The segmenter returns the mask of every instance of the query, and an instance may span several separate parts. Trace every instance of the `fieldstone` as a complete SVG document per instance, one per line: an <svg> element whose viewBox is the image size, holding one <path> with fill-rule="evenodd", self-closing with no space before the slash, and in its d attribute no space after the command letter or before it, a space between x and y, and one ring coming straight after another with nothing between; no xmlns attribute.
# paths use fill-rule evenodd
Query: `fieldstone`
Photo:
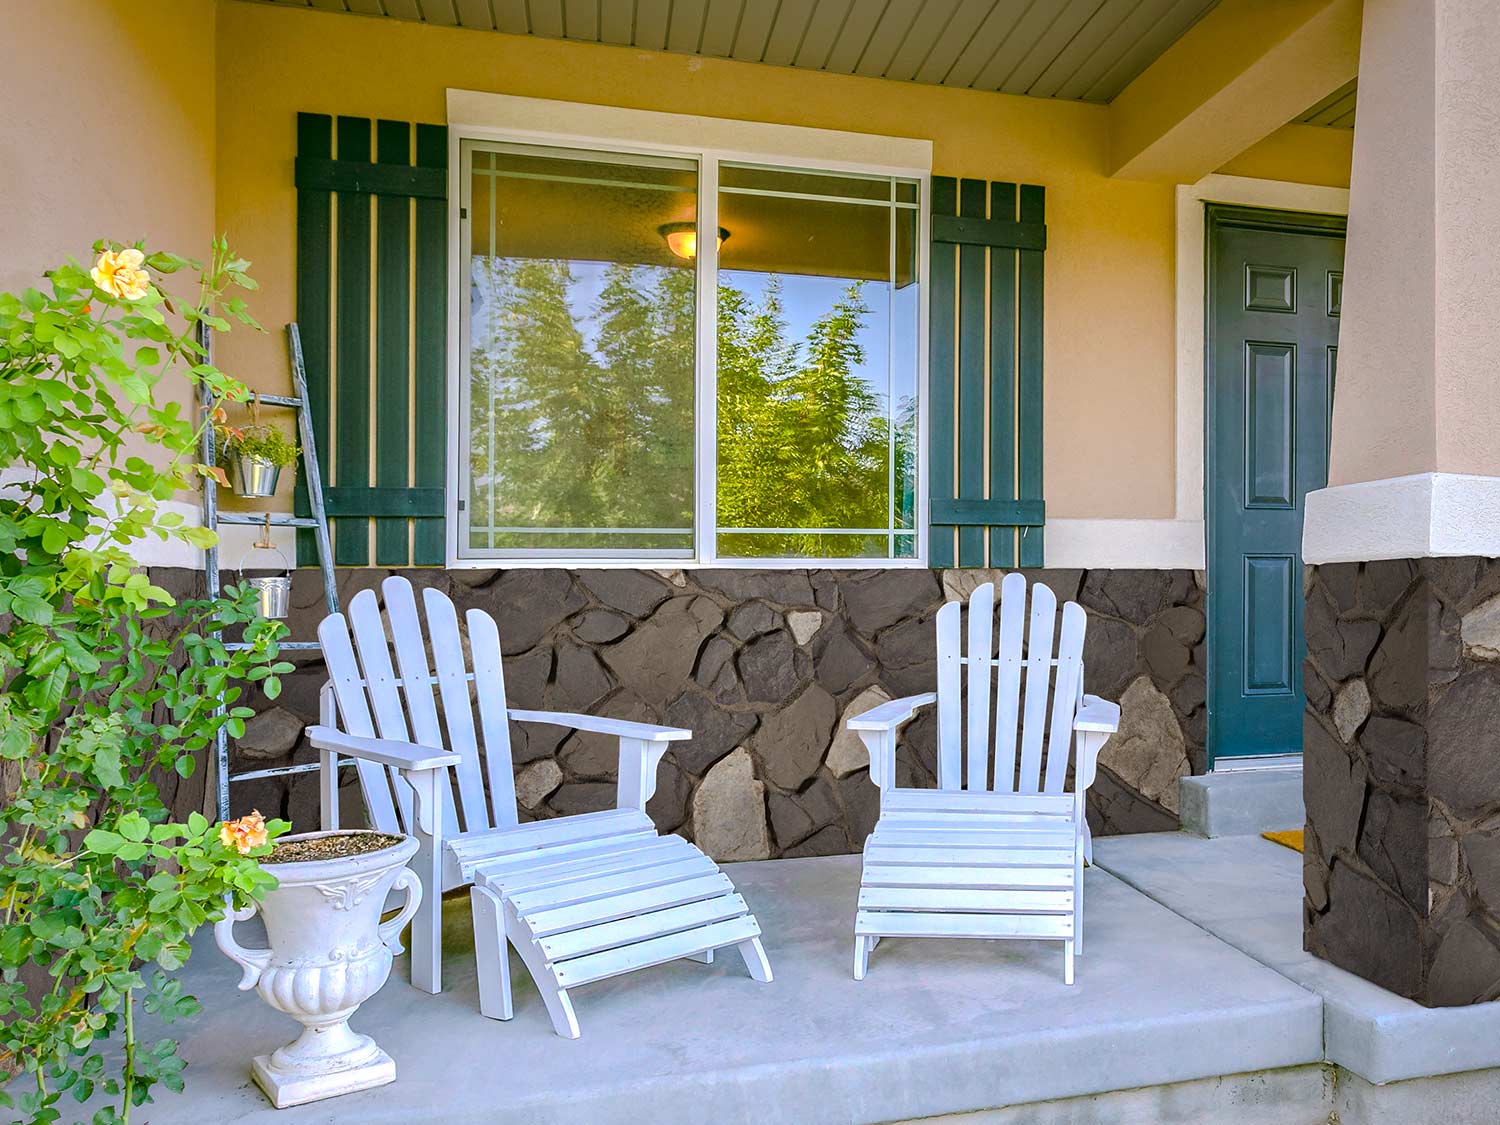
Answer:
<svg viewBox="0 0 1500 1125"><path fill-rule="evenodd" d="M536 809L563 783L563 772L555 761L549 758L532 762L521 769L515 777L515 788L517 799L522 806L528 809Z"/></svg>
<svg viewBox="0 0 1500 1125"><path fill-rule="evenodd" d="M797 858L849 854L851 850L843 829L836 825L828 825L800 843L783 851L782 858Z"/></svg>
<svg viewBox="0 0 1500 1125"><path fill-rule="evenodd" d="M1460 619L1454 611L1434 598L1430 603L1428 615L1428 685L1449 683L1461 673L1463 661L1463 650L1460 633L1461 629Z"/></svg>
<svg viewBox="0 0 1500 1125"><path fill-rule="evenodd" d="M591 608L574 621L572 628L575 636L586 642L594 644L605 644L618 639L629 630L629 622L624 616L609 610Z"/></svg>
<svg viewBox="0 0 1500 1125"><path fill-rule="evenodd" d="M592 649L564 642L557 647L554 680L550 689L550 705L555 709L576 712L588 712L594 704L608 694L612 687L612 681Z"/></svg>
<svg viewBox="0 0 1500 1125"><path fill-rule="evenodd" d="M1378 789L1371 789L1361 821L1356 853L1374 875L1391 888L1416 912L1426 911L1428 899L1426 832L1426 801L1421 799L1401 799Z"/></svg>
<svg viewBox="0 0 1500 1125"><path fill-rule="evenodd" d="M1416 573L1414 562L1408 559L1388 559L1365 563L1358 579L1360 609L1367 614L1382 618L1402 597Z"/></svg>
<svg viewBox="0 0 1500 1125"><path fill-rule="evenodd" d="M1351 741L1370 713L1370 695L1363 679L1356 678L1341 687L1333 701L1332 714L1333 722L1340 736L1346 743Z"/></svg>
<svg viewBox="0 0 1500 1125"><path fill-rule="evenodd" d="M1316 580L1321 582L1339 612L1344 614L1354 609L1357 603L1357 583L1359 568L1357 563L1321 564L1315 568Z"/></svg>
<svg viewBox="0 0 1500 1125"><path fill-rule="evenodd" d="M1148 667L1158 682L1171 685L1186 671L1190 664L1191 654L1188 647L1181 643L1166 626L1159 622L1148 630L1140 648Z"/></svg>
<svg viewBox="0 0 1500 1125"><path fill-rule="evenodd" d="M810 573L809 577L814 593L814 599L817 606L824 610L832 612L838 610L838 587L836 579L831 571L825 570L817 570Z"/></svg>
<svg viewBox="0 0 1500 1125"><path fill-rule="evenodd" d="M1303 744L1304 792L1307 828L1315 832L1323 863L1328 865L1338 850L1353 852L1356 846L1360 819L1364 807L1367 778L1366 767L1346 751L1318 721L1305 713L1303 725Z"/></svg>
<svg viewBox="0 0 1500 1125"><path fill-rule="evenodd" d="M1327 898L1329 906L1324 913L1312 915L1304 932L1307 950L1389 990L1409 997L1419 995L1424 957L1421 922L1408 906L1379 881L1369 878L1354 864L1339 861L1332 866ZM1379 941L1370 940L1371 935L1379 935Z"/></svg>
<svg viewBox="0 0 1500 1125"><path fill-rule="evenodd" d="M503 672L508 706L523 709L542 709L545 705L544 694L546 685L551 675L553 656L551 648L536 648L523 656L503 658Z"/></svg>
<svg viewBox="0 0 1500 1125"><path fill-rule="evenodd" d="M748 699L755 702L781 703L796 690L800 680L793 643L786 632L778 629L755 640L745 646L738 659L738 671Z"/></svg>
<svg viewBox="0 0 1500 1125"><path fill-rule="evenodd" d="M710 599L700 596L680 596L669 599L622 641L603 650L604 659L618 681L644 700L664 703L677 695L689 680L705 638L715 631L722 622L722 612Z"/></svg>
<svg viewBox="0 0 1500 1125"><path fill-rule="evenodd" d="M931 611L936 603L941 602L941 588L935 575L929 570L905 569L890 569L870 572L852 572L840 581L846 616L858 632L869 637L903 620Z"/></svg>
<svg viewBox="0 0 1500 1125"><path fill-rule="evenodd" d="M1083 658L1087 683L1086 690L1106 698L1116 698L1138 671L1137 637L1134 628L1125 622L1113 618L1090 614L1087 622Z"/></svg>
<svg viewBox="0 0 1500 1125"><path fill-rule="evenodd" d="M1475 894L1492 915L1500 915L1500 832L1475 832L1464 836L1462 843L1462 852L1471 876Z"/></svg>
<svg viewBox="0 0 1500 1125"><path fill-rule="evenodd" d="M1020 571L1030 583L1039 583L1047 586L1054 594L1059 605L1069 601L1077 601L1087 572L1081 569L1057 568L1046 568L1042 569L1028 568ZM999 583L1007 572L1002 570L995 572L997 576L995 580L998 594Z"/></svg>
<svg viewBox="0 0 1500 1125"><path fill-rule="evenodd" d="M1145 798L1119 781L1106 771L1101 771L1086 795L1087 817L1094 835L1174 831L1178 829L1177 816Z"/></svg>
<svg viewBox="0 0 1500 1125"><path fill-rule="evenodd" d="M680 569L659 569L654 572L674 587L683 588L687 586L687 578L685 572Z"/></svg>
<svg viewBox="0 0 1500 1125"><path fill-rule="evenodd" d="M1307 597L1305 613L1305 631L1307 652L1327 678L1336 683L1365 672L1367 662L1381 635L1380 626L1372 621L1339 621L1332 602L1324 592L1316 589Z"/></svg>
<svg viewBox="0 0 1500 1125"><path fill-rule="evenodd" d="M276 706L260 713L246 721L244 734L234 742L236 752L248 760L269 760L282 757L290 753L300 740L304 727L303 720L282 707Z"/></svg>
<svg viewBox="0 0 1500 1125"><path fill-rule="evenodd" d="M1500 985L1500 950L1473 921L1464 921L1448 930L1444 935L1433 962L1428 984L1426 1001L1433 1006L1458 1006L1492 998Z"/></svg>
<svg viewBox="0 0 1500 1125"><path fill-rule="evenodd" d="M482 588L496 580L501 572L497 569L481 569L459 568L447 572L451 582L470 588Z"/></svg>
<svg viewBox="0 0 1500 1125"><path fill-rule="evenodd" d="M835 797L832 784L825 775L820 775L802 794L782 794L773 791L769 796L770 821L777 845L783 849L789 848L826 827L837 823L840 818L840 809Z"/></svg>
<svg viewBox="0 0 1500 1125"><path fill-rule="evenodd" d="M559 753L562 763L571 775L582 778L614 780L618 776L619 740L617 736L585 731L568 733L565 746ZM655 723L659 720L656 711L638 698L623 693L611 699L606 709L608 717L632 722Z"/></svg>
<svg viewBox="0 0 1500 1125"><path fill-rule="evenodd" d="M1169 700L1145 675L1133 681L1120 699L1120 730L1104 744L1099 761L1124 783L1144 797L1175 813L1178 808L1177 780L1190 772L1185 739Z"/></svg>
<svg viewBox="0 0 1500 1125"><path fill-rule="evenodd" d="M838 781L838 791L844 812L844 823L850 844L857 850L862 849L868 836L874 831L880 812L880 791L865 774L855 774Z"/></svg>
<svg viewBox="0 0 1500 1125"><path fill-rule="evenodd" d="M1200 675L1188 675L1172 690L1171 697L1174 706L1182 715L1190 715L1197 711L1206 701L1206 679Z"/></svg>
<svg viewBox="0 0 1500 1125"><path fill-rule="evenodd" d="M1303 660L1303 670L1304 692L1309 708L1318 713L1326 712L1332 699L1332 691L1311 661Z"/></svg>
<svg viewBox="0 0 1500 1125"><path fill-rule="evenodd" d="M1465 653L1475 659L1489 661L1500 661L1500 594L1469 610L1461 619L1461 638Z"/></svg>
<svg viewBox="0 0 1500 1125"><path fill-rule="evenodd" d="M1431 704L1426 723L1427 736L1426 771L1428 794L1445 805L1449 811L1464 819L1493 811L1500 793L1500 755L1495 754L1495 731L1500 730L1500 669L1483 663L1448 686Z"/></svg>
<svg viewBox="0 0 1500 1125"><path fill-rule="evenodd" d="M656 791L647 803L646 811L660 832L670 832L678 828L687 820L693 785L692 779L674 760L674 751L669 751L663 758L658 767Z"/></svg>
<svg viewBox="0 0 1500 1125"><path fill-rule="evenodd" d="M833 698L817 684L812 684L789 706L764 718L751 742L767 779L785 790L797 790L814 775L821 764L829 747L837 712Z"/></svg>
<svg viewBox="0 0 1500 1125"><path fill-rule="evenodd" d="M723 594L733 602L743 602L758 598L782 605L807 606L815 605L812 586L807 571L785 570L724 569L696 571L694 576L698 586Z"/></svg>
<svg viewBox="0 0 1500 1125"><path fill-rule="evenodd" d="M787 624L796 643L800 646L806 646L822 626L824 614L815 610L797 610L787 614Z"/></svg>
<svg viewBox="0 0 1500 1125"><path fill-rule="evenodd" d="M739 748L714 766L693 795L693 840L710 858L720 861L765 859L771 855L771 843L766 821L765 787L754 775L754 764L747 749Z"/></svg>
<svg viewBox="0 0 1500 1125"><path fill-rule="evenodd" d="M454 591L460 613L471 606L489 611L497 620L503 651L519 654L531 649L556 626L586 605L586 599L577 589L567 571L553 568L507 570L491 585L480 590Z"/></svg>
<svg viewBox="0 0 1500 1125"><path fill-rule="evenodd" d="M942 571L942 588L945 601L956 601L967 602L975 589L988 582L994 583L997 589L1008 571L988 568L956 568Z"/></svg>
<svg viewBox="0 0 1500 1125"><path fill-rule="evenodd" d="M1401 790L1416 792L1425 779L1426 732L1420 725L1388 716L1374 716L1367 721L1359 741L1371 774L1383 784Z"/></svg>
<svg viewBox="0 0 1500 1125"><path fill-rule="evenodd" d="M1367 679L1372 698L1379 701L1382 708L1418 716L1427 701L1428 643L1428 598L1411 597L1404 605L1383 636L1370 662Z"/></svg>
<svg viewBox="0 0 1500 1125"><path fill-rule="evenodd" d="M1429 836L1427 847L1427 871L1429 880L1439 884L1452 885L1457 882L1459 871L1459 849L1457 840L1451 835ZM1500 884L1493 889L1500 890Z"/></svg>
<svg viewBox="0 0 1500 1125"><path fill-rule="evenodd" d="M833 633L815 659L817 679L830 691L838 694L863 679L875 668L875 661L853 637L845 631L840 630Z"/></svg>
<svg viewBox="0 0 1500 1125"><path fill-rule="evenodd" d="M931 668L935 674L936 658L936 625L933 617L908 619L882 633L878 646L881 666L888 673L897 670ZM936 681L929 676L928 687L917 690L932 690L930 684Z"/></svg>
<svg viewBox="0 0 1500 1125"><path fill-rule="evenodd" d="M826 764L834 776L841 778L869 766L868 754L858 734L848 729L848 721L890 700L890 695L879 686L872 686L863 691L845 707L833 737Z"/></svg>
<svg viewBox="0 0 1500 1125"><path fill-rule="evenodd" d="M1183 605L1170 607L1158 617L1157 624L1165 628L1179 641L1189 647L1195 645L1204 637L1206 624L1202 610L1194 606Z"/></svg>
<svg viewBox="0 0 1500 1125"><path fill-rule="evenodd" d="M1144 624L1167 605L1172 581L1172 571L1115 569L1089 570L1079 597L1082 604L1137 624Z"/></svg>
<svg viewBox="0 0 1500 1125"><path fill-rule="evenodd" d="M1483 601L1483 593L1479 589L1481 560L1473 556L1457 556L1459 557L1428 558L1423 560L1423 572L1436 590L1449 602L1460 603L1471 598L1478 592Z"/></svg>
<svg viewBox="0 0 1500 1125"><path fill-rule="evenodd" d="M632 617L639 618L646 616L672 593L672 589L646 571L623 569L608 570L581 570L576 572L580 583L594 595L603 606L621 611Z"/></svg>
<svg viewBox="0 0 1500 1125"><path fill-rule="evenodd" d="M672 702L663 713L663 723L693 730L692 740L674 743L671 754L688 773L699 776L741 743L756 726L757 718L753 713L738 712L715 707L705 696L689 691Z"/></svg>
<svg viewBox="0 0 1500 1125"><path fill-rule="evenodd" d="M730 612L727 622L727 629L742 641L747 641L771 631L780 624L780 616L762 601L752 601L739 606Z"/></svg>
<svg viewBox="0 0 1500 1125"><path fill-rule="evenodd" d="M562 786L551 796L548 805L560 815L574 815L582 813L603 811L616 807L618 795L617 786L611 783L590 781L570 783Z"/></svg>
<svg viewBox="0 0 1500 1125"><path fill-rule="evenodd" d="M707 687L714 683L723 668L731 662L735 650L733 644L722 636L711 637L700 654L693 678L700 686Z"/></svg>

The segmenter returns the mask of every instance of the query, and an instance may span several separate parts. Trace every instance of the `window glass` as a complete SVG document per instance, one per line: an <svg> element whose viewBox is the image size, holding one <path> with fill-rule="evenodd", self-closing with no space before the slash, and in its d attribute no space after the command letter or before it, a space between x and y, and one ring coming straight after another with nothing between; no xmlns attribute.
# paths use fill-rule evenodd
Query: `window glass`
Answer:
<svg viewBox="0 0 1500 1125"><path fill-rule="evenodd" d="M898 205L895 181L725 165L720 174L719 223L726 235L719 252L717 354L717 552L725 557L836 558L914 558L918 317L916 208Z"/></svg>
<svg viewBox="0 0 1500 1125"><path fill-rule="evenodd" d="M466 554L690 555L693 551L695 287L694 263L671 252L660 229L696 221L697 170L694 162L509 146L471 154L467 490L464 517Z"/></svg>

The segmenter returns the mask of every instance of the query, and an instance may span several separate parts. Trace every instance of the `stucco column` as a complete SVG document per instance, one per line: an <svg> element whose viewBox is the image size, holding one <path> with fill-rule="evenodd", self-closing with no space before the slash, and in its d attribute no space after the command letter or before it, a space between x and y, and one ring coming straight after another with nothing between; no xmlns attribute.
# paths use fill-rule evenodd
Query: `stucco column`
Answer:
<svg viewBox="0 0 1500 1125"><path fill-rule="evenodd" d="M1342 322L1333 413L1330 487L1308 496L1304 540L1307 573L1305 945L1313 953L1427 1005L1465 1004L1500 996L1500 560L1500 239L1500 7L1491 0L1369 0L1365 3Z"/></svg>

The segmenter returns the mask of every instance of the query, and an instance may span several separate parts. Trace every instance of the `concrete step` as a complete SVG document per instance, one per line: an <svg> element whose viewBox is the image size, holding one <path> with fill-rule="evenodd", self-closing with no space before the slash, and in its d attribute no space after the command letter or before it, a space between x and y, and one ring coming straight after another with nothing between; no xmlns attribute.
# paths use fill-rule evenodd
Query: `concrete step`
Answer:
<svg viewBox="0 0 1500 1125"><path fill-rule="evenodd" d="M1296 765L1216 772L1201 776L1185 777L1179 780L1179 817L1183 831L1206 837L1257 835L1262 832L1302 828L1305 821L1303 798L1303 771L1299 760Z"/></svg>

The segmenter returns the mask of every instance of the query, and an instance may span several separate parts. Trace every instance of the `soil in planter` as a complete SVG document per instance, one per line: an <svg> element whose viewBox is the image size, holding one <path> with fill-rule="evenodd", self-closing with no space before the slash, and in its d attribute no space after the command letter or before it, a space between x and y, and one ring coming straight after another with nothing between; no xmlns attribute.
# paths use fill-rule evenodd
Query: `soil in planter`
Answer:
<svg viewBox="0 0 1500 1125"><path fill-rule="evenodd" d="M401 844L405 837L392 834L373 832L350 833L277 843L270 854L262 858L261 863L279 863L304 862L353 857L386 849Z"/></svg>

